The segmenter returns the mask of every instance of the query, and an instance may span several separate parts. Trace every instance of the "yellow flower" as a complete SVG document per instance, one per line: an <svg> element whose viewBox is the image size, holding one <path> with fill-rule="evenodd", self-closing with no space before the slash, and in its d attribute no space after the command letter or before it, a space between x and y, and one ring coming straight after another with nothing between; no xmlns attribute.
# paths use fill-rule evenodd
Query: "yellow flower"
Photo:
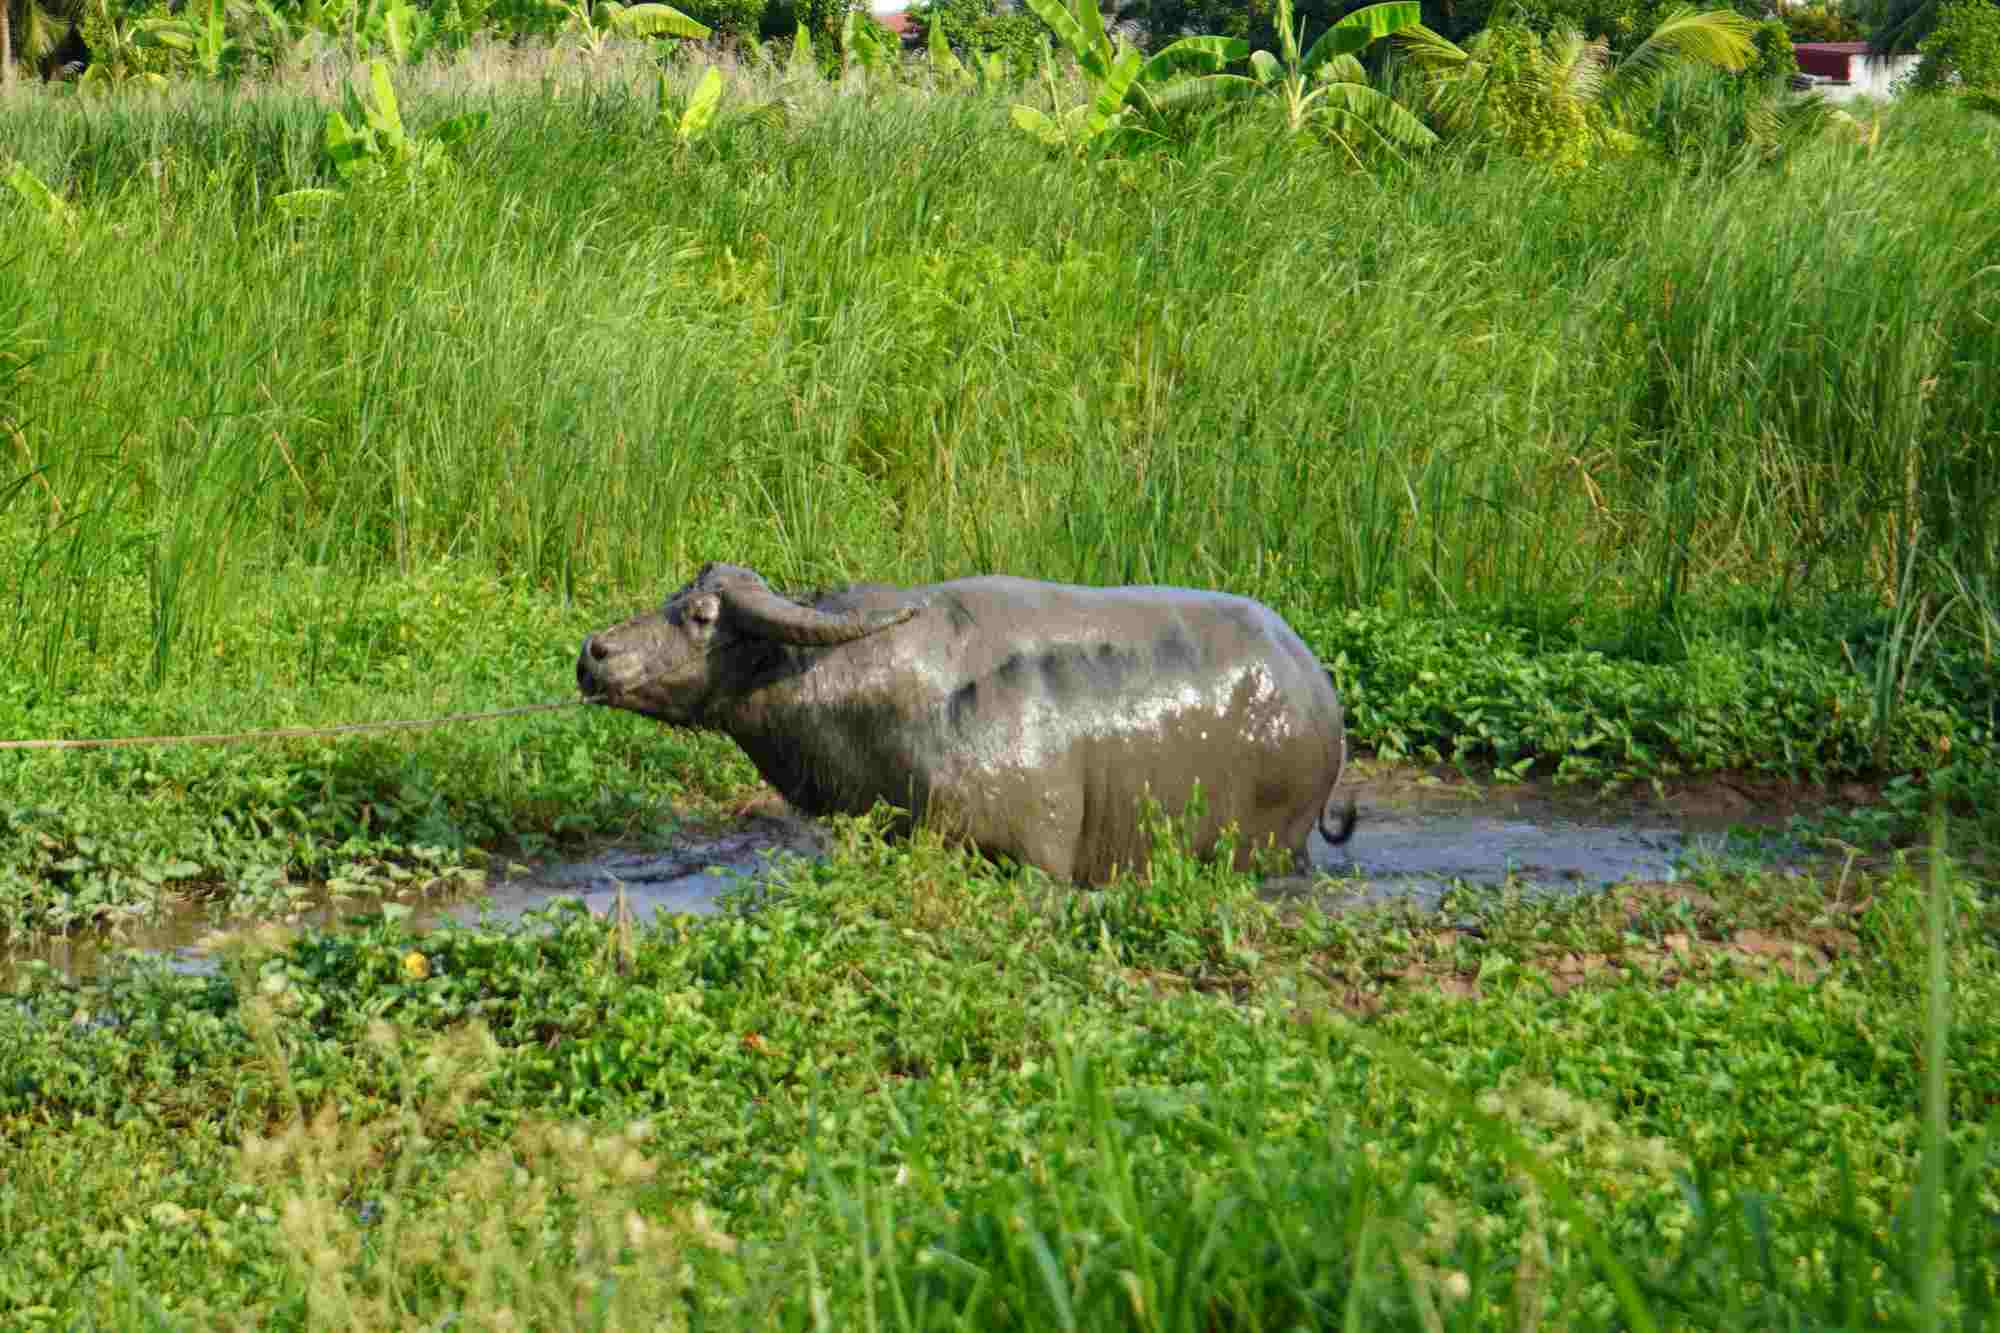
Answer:
<svg viewBox="0 0 2000 1333"><path fill-rule="evenodd" d="M402 958L402 968L406 976L413 980L422 980L430 975L430 967L427 959L421 952L411 951Z"/></svg>

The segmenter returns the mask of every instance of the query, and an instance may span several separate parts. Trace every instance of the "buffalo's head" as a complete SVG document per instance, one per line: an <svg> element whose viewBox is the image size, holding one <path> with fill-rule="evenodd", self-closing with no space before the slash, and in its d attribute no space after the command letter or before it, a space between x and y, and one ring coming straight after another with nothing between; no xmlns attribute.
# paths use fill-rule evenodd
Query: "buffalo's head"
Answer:
<svg viewBox="0 0 2000 1333"><path fill-rule="evenodd" d="M775 645L827 647L849 642L908 620L919 609L913 606L888 610L827 612L801 605L775 593L755 571L731 565L710 564L657 610L585 638L577 663L578 686L585 696L669 723L700 724L712 699L749 683L740 678Z"/></svg>

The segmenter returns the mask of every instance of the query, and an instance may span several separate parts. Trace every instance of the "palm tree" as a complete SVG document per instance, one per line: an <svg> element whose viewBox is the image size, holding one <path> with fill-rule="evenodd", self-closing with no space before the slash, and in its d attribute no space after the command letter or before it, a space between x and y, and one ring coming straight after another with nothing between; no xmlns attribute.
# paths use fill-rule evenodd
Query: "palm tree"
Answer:
<svg viewBox="0 0 2000 1333"><path fill-rule="evenodd" d="M63 23L31 0L0 0L0 87L12 88L17 76L15 62L39 62L51 52L62 39Z"/></svg>
<svg viewBox="0 0 2000 1333"><path fill-rule="evenodd" d="M1447 135L1492 135L1508 140L1521 131L1518 101L1529 98L1549 127L1569 130L1566 143L1560 133L1548 151L1536 152L1534 143L1519 144L1533 155L1564 158L1588 142L1603 143L1624 138L1621 125L1656 96L1667 72L1688 64L1705 64L1735 73L1755 58L1754 25L1735 11L1677 7L1667 12L1649 36L1623 60L1615 60L1605 39L1590 39L1574 29L1558 29L1545 37L1514 25L1497 25L1474 35L1462 47L1420 24L1395 35L1412 62L1429 73L1428 110Z"/></svg>

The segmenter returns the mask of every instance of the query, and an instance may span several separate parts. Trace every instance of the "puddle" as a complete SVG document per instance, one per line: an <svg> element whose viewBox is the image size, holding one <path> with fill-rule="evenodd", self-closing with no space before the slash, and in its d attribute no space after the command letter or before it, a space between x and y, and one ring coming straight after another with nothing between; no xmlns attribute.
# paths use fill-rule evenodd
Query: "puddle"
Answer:
<svg viewBox="0 0 2000 1333"><path fill-rule="evenodd" d="M608 913L615 907L619 884L623 885L628 908L637 922L646 925L654 915L711 912L722 894L760 873L773 855L817 858L825 853L825 836L815 823L795 815L754 815L720 837L698 840L663 850L614 849L584 861L537 867L489 885L473 900L419 913L412 919L419 928L448 922L469 925L518 921L526 912L544 910L556 897L579 896L593 912Z"/></svg>
<svg viewBox="0 0 2000 1333"><path fill-rule="evenodd" d="M1336 849L1315 833L1308 848L1316 872L1340 880L1339 888L1319 893L1326 906L1363 907L1396 902L1433 910L1455 884L1498 886L1511 880L1530 896L1586 893L1626 880L1672 880L1703 858L1728 858L1732 826L1778 824L1783 813L1769 804L1759 809L1755 795L1704 789L1696 799L1684 799L1689 793L1598 799L1587 791L1553 790L1543 783L1479 784L1408 770L1362 765L1351 788L1363 816L1352 841ZM1298 892L1308 881L1296 876L1272 883L1274 893Z"/></svg>
<svg viewBox="0 0 2000 1333"><path fill-rule="evenodd" d="M1692 791L1605 801L1535 785L1478 785L1403 768L1360 764L1350 785L1362 817L1351 843L1335 849L1315 833L1309 848L1316 874L1338 879L1337 889L1298 875L1269 882L1273 896L1313 889L1329 908L1406 902L1434 908L1454 882L1499 885L1511 876L1529 892L1571 894L1595 891L1622 880L1668 880L1697 856L1725 853L1729 827L1748 824L1776 825L1792 808L1813 808L1810 797L1782 801L1753 792L1717 801L1713 783ZM822 856L826 843L819 826L793 814L756 814L722 833L658 849L614 848L585 860L537 866L496 880L472 897L449 903L414 903L413 927L512 922L562 896L579 896L594 912L611 912L621 882L634 918L644 923L657 914L712 912L721 894L760 872L771 854ZM72 978L93 974L134 949L162 958L177 972L213 973L218 965L200 946L213 927L200 910L186 910L155 923L46 942L0 962L0 989L10 985L22 959L39 959ZM333 929L368 904L345 903L304 914L300 923Z"/></svg>

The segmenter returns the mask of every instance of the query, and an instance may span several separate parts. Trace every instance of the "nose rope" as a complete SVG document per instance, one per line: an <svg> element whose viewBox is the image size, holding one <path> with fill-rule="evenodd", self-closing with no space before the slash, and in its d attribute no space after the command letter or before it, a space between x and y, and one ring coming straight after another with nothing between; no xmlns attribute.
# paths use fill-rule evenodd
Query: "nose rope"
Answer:
<svg viewBox="0 0 2000 1333"><path fill-rule="evenodd" d="M114 748L148 746L225 744L265 740L341 736L373 732L429 728L457 722L481 721L589 706L601 706L600 699L580 698L490 711L461 713L429 718L388 720L317 727L300 727L226 733L167 736L163 735L80 739L0 740L0 750L53 750Z"/></svg>

